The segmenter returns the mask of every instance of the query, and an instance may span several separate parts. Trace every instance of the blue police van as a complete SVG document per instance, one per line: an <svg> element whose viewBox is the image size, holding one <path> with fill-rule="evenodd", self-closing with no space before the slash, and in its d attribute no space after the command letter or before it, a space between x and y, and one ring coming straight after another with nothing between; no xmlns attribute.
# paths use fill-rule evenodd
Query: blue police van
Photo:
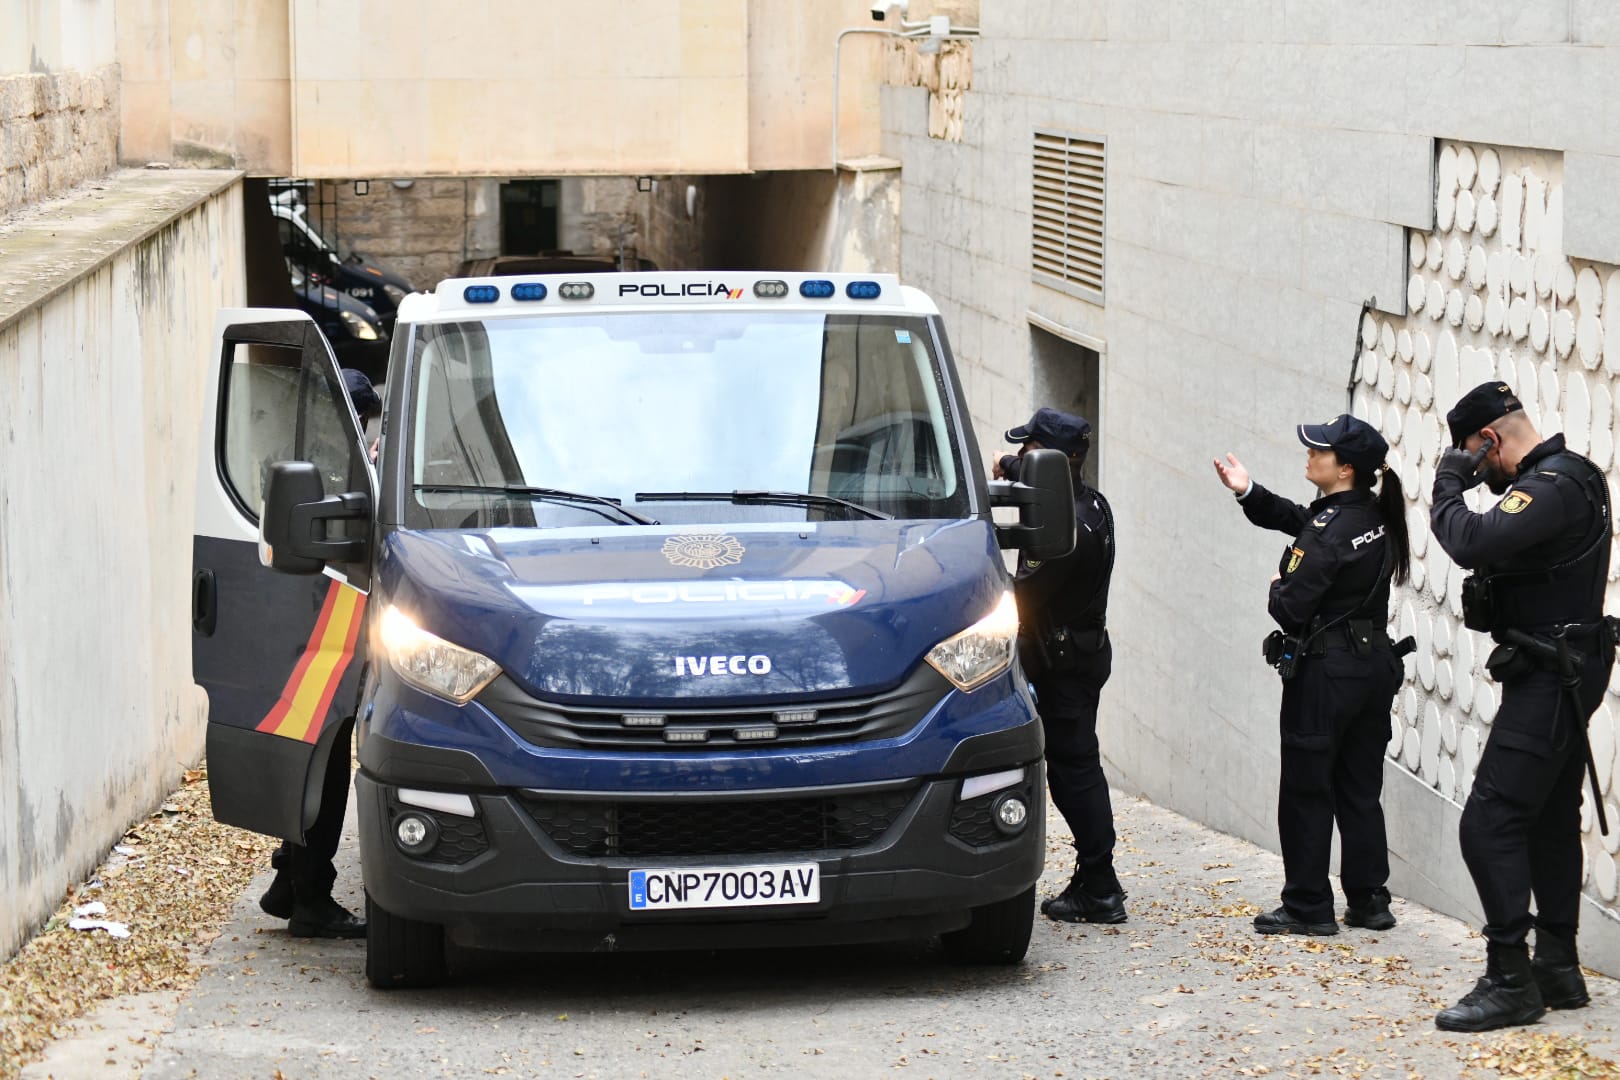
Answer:
<svg viewBox="0 0 1620 1080"><path fill-rule="evenodd" d="M986 483L937 307L890 276L659 272L451 280L402 302L389 361L382 435L375 462L357 425L329 344L305 312L264 309L222 311L202 434L194 556L194 676L210 697L207 748L215 817L223 822L298 842L315 819L327 757L355 733L359 838L368 914L367 976L379 988L442 980L455 947L546 951L856 942L936 936L963 962L1018 963L1026 951L1045 846L1041 728L1015 652L1017 617L1001 548L1049 559L1072 551L1075 525L1067 464L1055 450L1029 454L1019 484Z"/></svg>

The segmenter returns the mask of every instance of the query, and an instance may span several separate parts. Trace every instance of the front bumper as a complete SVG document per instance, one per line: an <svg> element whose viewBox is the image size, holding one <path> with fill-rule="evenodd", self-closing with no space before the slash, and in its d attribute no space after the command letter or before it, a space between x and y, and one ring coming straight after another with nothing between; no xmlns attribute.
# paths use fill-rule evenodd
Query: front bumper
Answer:
<svg viewBox="0 0 1620 1080"><path fill-rule="evenodd" d="M393 821L401 811L395 786L364 770L356 778L364 878L372 899L393 915L446 925L453 941L466 946L519 950L650 949L853 942L927 936L966 926L971 909L1020 894L1038 879L1044 860L1044 776L1036 740L1019 784L967 802L960 801L961 776L907 782L737 793L595 794L501 790L475 793L476 820L440 815L441 847L425 859L406 855L393 840ZM807 905L642 912L629 909L630 870L813 862L820 866L821 900ZM1030 810L1023 830L1012 837L996 831L986 809L1006 790L1018 790ZM820 848L767 849L803 842L807 803L823 804Z"/></svg>

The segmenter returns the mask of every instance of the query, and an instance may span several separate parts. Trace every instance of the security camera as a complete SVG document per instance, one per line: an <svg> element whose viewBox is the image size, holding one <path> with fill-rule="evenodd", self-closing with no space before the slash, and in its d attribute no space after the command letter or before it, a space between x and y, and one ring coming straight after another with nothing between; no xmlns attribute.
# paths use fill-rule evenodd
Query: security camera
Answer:
<svg viewBox="0 0 1620 1080"><path fill-rule="evenodd" d="M909 10L909 0L877 0L871 7L872 18L876 21L885 21L889 11L896 11L902 21Z"/></svg>

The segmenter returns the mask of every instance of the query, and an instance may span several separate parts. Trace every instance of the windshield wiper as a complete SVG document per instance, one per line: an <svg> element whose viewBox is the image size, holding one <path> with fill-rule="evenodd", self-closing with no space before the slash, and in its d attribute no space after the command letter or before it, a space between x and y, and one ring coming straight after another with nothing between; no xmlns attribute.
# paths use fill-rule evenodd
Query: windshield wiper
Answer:
<svg viewBox="0 0 1620 1080"><path fill-rule="evenodd" d="M551 488L513 485L415 484L412 488L417 491L487 494L500 494L546 501L584 503L589 508L611 519L610 511L622 521L644 525L658 525L658 522L625 508L615 500L606 497Z"/></svg>
<svg viewBox="0 0 1620 1080"><path fill-rule="evenodd" d="M827 495L779 491L747 490L736 490L728 492L721 491L703 492L639 492L634 497L639 502L714 501L727 501L737 504L772 505L837 506L875 519L892 520L893 515L850 501Z"/></svg>

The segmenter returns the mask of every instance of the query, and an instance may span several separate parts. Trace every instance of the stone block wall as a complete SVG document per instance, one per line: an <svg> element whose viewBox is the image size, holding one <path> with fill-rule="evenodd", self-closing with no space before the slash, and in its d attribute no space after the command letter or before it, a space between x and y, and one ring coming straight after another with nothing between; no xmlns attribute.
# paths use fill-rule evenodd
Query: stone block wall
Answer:
<svg viewBox="0 0 1620 1080"><path fill-rule="evenodd" d="M109 173L117 161L119 119L117 66L108 65L89 72L70 71L0 76L0 218L22 206L60 195L85 182Z"/></svg>

